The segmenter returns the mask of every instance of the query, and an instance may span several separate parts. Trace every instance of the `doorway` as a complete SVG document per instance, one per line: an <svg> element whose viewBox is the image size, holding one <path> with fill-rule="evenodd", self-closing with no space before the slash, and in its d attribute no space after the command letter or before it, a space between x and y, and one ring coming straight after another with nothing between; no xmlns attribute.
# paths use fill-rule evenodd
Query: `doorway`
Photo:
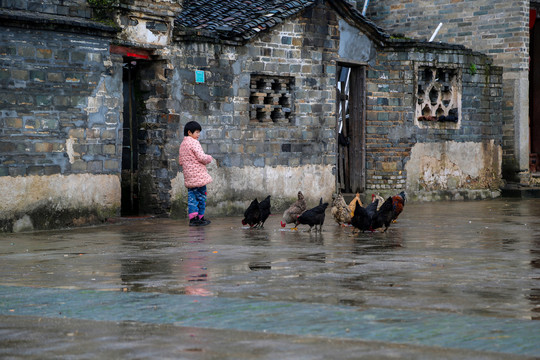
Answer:
<svg viewBox="0 0 540 360"><path fill-rule="evenodd" d="M138 83L137 79L139 75L137 59L125 58L123 65L123 97L124 101L123 108L123 131L122 154L121 189L121 216L135 216L139 214L139 197L138 160L139 156L138 141L138 131L139 125L137 103L138 103L137 96L140 92L138 88Z"/></svg>
<svg viewBox="0 0 540 360"><path fill-rule="evenodd" d="M344 194L353 194L357 192L363 193L365 189L365 126L366 90L365 86L366 67L357 65L339 64L337 71L337 95L338 103L337 115L338 119L337 123L338 143L338 191Z"/></svg>

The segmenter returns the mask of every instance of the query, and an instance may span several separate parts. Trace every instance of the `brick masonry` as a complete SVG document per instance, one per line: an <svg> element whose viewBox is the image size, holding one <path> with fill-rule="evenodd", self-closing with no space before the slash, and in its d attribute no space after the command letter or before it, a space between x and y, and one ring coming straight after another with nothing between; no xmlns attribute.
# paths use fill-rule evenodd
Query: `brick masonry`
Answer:
<svg viewBox="0 0 540 360"><path fill-rule="evenodd" d="M90 19L92 15L92 12L86 1L76 0L43 0L39 1L27 0L0 0L0 8L28 11L36 13L65 16L80 18Z"/></svg>
<svg viewBox="0 0 540 360"><path fill-rule="evenodd" d="M204 131L201 140L206 151L220 160L224 167L275 167L280 165L294 167L310 164L336 165L335 79L338 60L339 34L338 17L321 4L313 9L262 34L244 46L238 47L207 43L187 42L178 47L173 58L174 77L171 94L181 94L170 101L178 111L182 124L192 119L202 122ZM369 190L390 192L405 188L407 180L405 166L409 160L412 147L418 142L428 143L465 142L481 143L493 140L498 147L502 144L502 68L493 65L490 58L458 46L420 43L412 41L391 40L386 47L379 48L374 63L368 66L367 89L366 150L366 185ZM461 76L461 122L458 127L430 126L420 128L414 124L415 64L459 68ZM287 124L250 121L250 74L289 76L295 77L295 105L293 121ZM203 85L195 82L195 70L205 70L206 81ZM169 157L175 157L178 144L172 139ZM497 185L499 168L494 168L495 174L490 186Z"/></svg>
<svg viewBox="0 0 540 360"><path fill-rule="evenodd" d="M0 32L0 56L2 67L0 84L0 176L68 174L81 173L118 173L120 166L121 145L118 137L120 120L120 88L113 78L114 66L109 55L109 43L107 39L46 31L30 30L14 28L3 28Z"/></svg>
<svg viewBox="0 0 540 360"><path fill-rule="evenodd" d="M407 174L404 167L410 158L410 152L415 143L442 143L451 141L480 143L495 140L495 144L501 145L502 141L502 68L492 65L490 59L482 55L462 48L410 43L397 41L396 46L383 49L378 54L375 65L368 70L367 89L366 160L366 185L368 189L375 190L401 189L405 187ZM414 124L415 108L415 67L417 63L441 67L456 66L461 69L462 77L461 125L457 128L436 124L430 124L421 128ZM471 64L475 64L475 71L471 72Z"/></svg>
<svg viewBox="0 0 540 360"><path fill-rule="evenodd" d="M460 44L472 49L486 54L493 58L494 64L504 69L503 90L504 101L503 114L503 160L505 172L510 173L506 177L511 178L513 173L528 169L528 152L522 154L519 149L528 149L528 90L521 90L528 82L529 40L529 1L521 0L485 0L473 1L459 0L437 1L412 0L398 1L379 0L370 2L367 17L392 33L398 33L411 38L423 40L429 39L439 24L444 23L435 40L455 44ZM358 1L358 7L363 7L363 1Z"/></svg>
<svg viewBox="0 0 540 360"><path fill-rule="evenodd" d="M170 179L176 177L177 167L177 157L170 140L179 136L180 116L173 113L169 113L170 103L168 88L168 82L173 80L167 62L163 61L139 62L139 91L141 98L138 132L138 149L139 205L144 213L155 214L166 214L170 209L170 194L171 186Z"/></svg>
<svg viewBox="0 0 540 360"><path fill-rule="evenodd" d="M249 184L248 190L243 185L245 179L232 177L223 171L222 198L209 197L210 206L218 208L218 202L240 204L259 192L270 192L278 197L285 189L271 187L271 182L281 181L291 168L305 178L307 186L328 194L335 190L334 177L336 162L336 76L340 36L339 16L326 2L321 2L239 46L197 41L172 41L170 46L154 48L150 61L140 61L137 66L140 96L139 151L140 204L146 213L167 214L174 205L172 182L179 172L178 149L183 137L183 125L190 120L197 120L203 127L201 142L205 151L219 160L220 169L249 169L244 174L264 175L261 182ZM59 179L63 176L99 175L111 182L110 189L116 189L111 177L120 177L122 149L122 56L109 53L112 35L102 34L102 27L71 19L73 26L59 23L47 29L2 25L0 35L0 174L5 179L34 175ZM416 143L472 142L495 141L496 145L502 144L502 71L483 55L455 46L426 46L413 42L392 40L379 49L367 68L366 165L368 189L390 191L404 188L407 177L405 166ZM414 70L417 63L459 66L462 74L462 119L459 127L448 129L427 126L420 129L414 122L415 97ZM251 114L251 74L291 78L292 113L286 121L268 122L253 121ZM51 1L37 7L40 14L64 11L61 4ZM32 3L23 1L0 0L16 11L24 11ZM196 82L195 70L204 71L204 82ZM163 5L156 5L161 16L171 16ZM141 11L141 1L131 5ZM472 63L477 67L474 73L468 72ZM88 20L84 11L78 18ZM288 189L296 195L298 188Z"/></svg>
<svg viewBox="0 0 540 360"><path fill-rule="evenodd" d="M236 167L295 166L317 164L335 165L335 87L336 55L339 37L336 13L328 12L323 5L306 11L303 15L292 21L281 24L271 31L263 34L242 48L216 44L182 43L174 49L178 51L173 58L173 80L171 94L178 94L169 102L179 115L182 126L177 131L177 135L181 135L184 123L192 119L199 121L203 127L201 142L206 151L219 159L224 167ZM255 74L294 77L294 114L288 122L250 122L250 74ZM182 135L169 144L169 158L177 159L176 152ZM195 70L205 71L205 83L195 83Z"/></svg>
<svg viewBox="0 0 540 360"><path fill-rule="evenodd" d="M91 21L91 10L85 1L46 1L0 0L0 53L0 180L6 193L0 214L0 230L7 231L18 229L49 228L96 222L117 214L120 205L119 190L119 175L121 163L122 59L110 54L109 45L116 31L111 27Z"/></svg>

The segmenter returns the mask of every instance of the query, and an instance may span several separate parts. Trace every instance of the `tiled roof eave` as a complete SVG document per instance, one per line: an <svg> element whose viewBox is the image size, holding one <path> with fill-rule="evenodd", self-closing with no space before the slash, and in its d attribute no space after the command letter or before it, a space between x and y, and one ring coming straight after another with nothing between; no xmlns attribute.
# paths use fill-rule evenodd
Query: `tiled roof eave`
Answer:
<svg viewBox="0 0 540 360"><path fill-rule="evenodd" d="M475 51L463 45L459 44L453 44L441 42L430 42L426 40L400 39L396 39L390 38L385 43L385 48L388 50L395 49L399 49L419 51L428 51L432 50L443 51L449 51L466 54L469 54L477 56L485 56L485 54ZM489 63L492 63L492 59L485 60Z"/></svg>
<svg viewBox="0 0 540 360"><path fill-rule="evenodd" d="M445 49L462 50L467 48L460 44L453 44L438 42L429 42L425 40L403 39L398 39L400 38L394 39L391 38L386 41L388 47L412 48L417 47L439 49L443 48Z"/></svg>
<svg viewBox="0 0 540 360"><path fill-rule="evenodd" d="M279 7L273 7L272 2L267 2L265 6L256 10L257 15L248 17L242 21L234 18L238 14L226 14L220 13L221 17L226 16L226 21L219 24L219 26L228 27L227 32L216 26L216 21L197 20L189 17L194 9L187 9L178 16L175 21L175 27L180 26L180 31L174 30L177 39L186 39L194 33L185 33L185 29L194 30L209 30L216 34L205 36L211 39L217 38L221 39L213 42L238 42L243 43L247 42L261 33L273 28L277 25L315 4L317 0L291 0ZM263 13L272 15L267 15L261 16Z"/></svg>
<svg viewBox="0 0 540 360"><path fill-rule="evenodd" d="M304 3L293 1L289 3L291 9L283 9L271 16L250 18L243 23L233 22L224 23L217 27L213 24L197 23L197 28L189 26L187 27L181 25L178 17L175 22L174 37L174 41L200 41L233 45L243 45L259 35L269 31L277 25L293 17L316 3L316 1L310 0L304 0ZM401 47L406 46L412 46L412 43L395 43L393 38L385 31L369 19L365 17L355 8L345 0L326 0L329 5L347 22L361 31L378 47L395 46ZM275 10L267 10L270 12Z"/></svg>
<svg viewBox="0 0 540 360"><path fill-rule="evenodd" d="M0 9L0 23L5 26L19 27L29 29L41 29L52 30L52 29L75 33L79 33L107 37L114 37L120 30L120 28L115 27L99 23L95 21L87 19L75 17L50 14L46 14L25 10Z"/></svg>
<svg viewBox="0 0 540 360"><path fill-rule="evenodd" d="M236 46L243 45L248 41L238 36L233 36L227 37L219 36L216 32L212 31L199 30L187 29L181 30L175 30L173 40L177 42L199 42L220 44Z"/></svg>

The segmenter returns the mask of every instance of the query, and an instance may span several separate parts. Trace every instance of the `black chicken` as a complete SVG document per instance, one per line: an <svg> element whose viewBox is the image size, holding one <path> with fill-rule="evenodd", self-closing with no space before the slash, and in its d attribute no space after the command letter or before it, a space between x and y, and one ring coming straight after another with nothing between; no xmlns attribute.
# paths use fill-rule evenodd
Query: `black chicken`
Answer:
<svg viewBox="0 0 540 360"><path fill-rule="evenodd" d="M245 225L249 225L250 228L254 226L259 223L260 216L259 203L257 199L254 199L247 208L244 213L244 219L242 220L242 224Z"/></svg>
<svg viewBox="0 0 540 360"><path fill-rule="evenodd" d="M303 224L311 226L309 230L310 232L315 225L315 231L317 231L317 225L319 225L319 232L322 232L322 226L324 222L325 218L325 211L328 206L328 203L323 203L321 197L319 205L306 211L299 216L297 220L299 224Z"/></svg>
<svg viewBox="0 0 540 360"><path fill-rule="evenodd" d="M357 201L354 213L351 219L351 225L356 228L362 231L372 230L372 220L377 211L378 201L380 200L376 199L369 204L366 208L362 207L360 203Z"/></svg>
<svg viewBox="0 0 540 360"><path fill-rule="evenodd" d="M259 211L260 215L259 220L257 227L258 227L262 228L265 222L271 213L270 208L271 208L270 199L271 195L268 195L264 200L259 203Z"/></svg>
<svg viewBox="0 0 540 360"><path fill-rule="evenodd" d="M362 207L357 204L354 214L351 220L351 224L356 228L362 231L370 230L372 231L384 227L384 232L388 229L395 215L393 203L393 198L389 197L380 207L377 211L379 201L377 198L365 208Z"/></svg>
<svg viewBox="0 0 540 360"><path fill-rule="evenodd" d="M270 195L260 202L256 199L253 200L245 211L244 214L244 218L242 221L242 225L249 225L250 228L255 227L262 228L265 222L269 216L271 212L270 211L271 206L270 201Z"/></svg>
<svg viewBox="0 0 540 360"><path fill-rule="evenodd" d="M384 227L383 233L387 230L391 223L394 216L394 211L392 201L393 203L392 197L388 197L388 198L382 205L372 218L372 223L371 225L372 229L376 229Z"/></svg>

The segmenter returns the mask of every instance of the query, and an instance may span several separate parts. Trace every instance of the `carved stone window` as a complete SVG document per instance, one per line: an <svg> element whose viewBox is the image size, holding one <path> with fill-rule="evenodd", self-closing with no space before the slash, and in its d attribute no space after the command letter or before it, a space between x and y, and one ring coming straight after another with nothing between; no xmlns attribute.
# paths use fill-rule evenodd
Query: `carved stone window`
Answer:
<svg viewBox="0 0 540 360"><path fill-rule="evenodd" d="M457 68L447 67L424 66L420 65L416 67L416 101L415 124L422 128L430 126L434 127L455 128L459 128L461 121L461 70Z"/></svg>
<svg viewBox="0 0 540 360"><path fill-rule="evenodd" d="M275 122L284 123L289 122L292 118L294 101L293 100L294 77L289 77L262 75L251 75L250 86L250 122Z"/></svg>

